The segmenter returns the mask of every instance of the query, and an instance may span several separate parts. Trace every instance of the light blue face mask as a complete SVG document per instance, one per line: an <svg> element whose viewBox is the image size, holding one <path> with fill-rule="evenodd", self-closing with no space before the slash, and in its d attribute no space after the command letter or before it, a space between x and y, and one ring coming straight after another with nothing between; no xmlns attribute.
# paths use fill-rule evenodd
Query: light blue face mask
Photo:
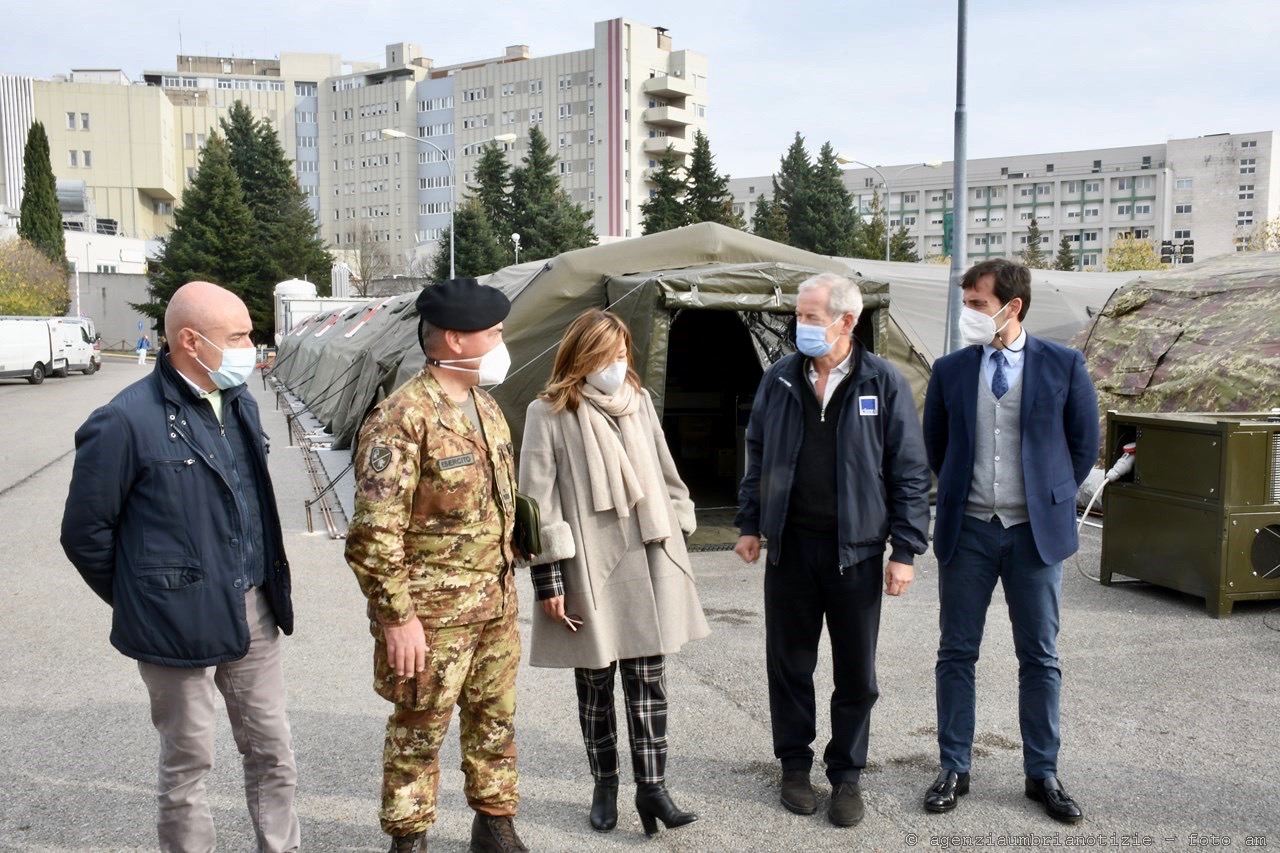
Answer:
<svg viewBox="0 0 1280 853"><path fill-rule="evenodd" d="M826 340L826 330L840 321L841 317L824 326L809 325L797 322L796 333L796 341L797 349L804 355L811 358L817 358L825 355L833 348L833 342Z"/></svg>
<svg viewBox="0 0 1280 853"><path fill-rule="evenodd" d="M197 362L206 370L216 387L221 390L230 390L244 384L252 373L256 363L256 349L252 346L243 348L225 349L219 347L197 330L196 334L222 353L222 361L218 370L212 370L197 358Z"/></svg>

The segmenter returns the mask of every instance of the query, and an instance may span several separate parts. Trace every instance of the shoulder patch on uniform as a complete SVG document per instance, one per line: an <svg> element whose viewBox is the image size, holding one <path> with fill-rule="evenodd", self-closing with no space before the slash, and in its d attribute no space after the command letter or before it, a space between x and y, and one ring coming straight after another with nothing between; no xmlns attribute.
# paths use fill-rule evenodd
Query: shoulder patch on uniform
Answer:
<svg viewBox="0 0 1280 853"><path fill-rule="evenodd" d="M372 470L377 473L382 473L388 466L393 458L393 454L390 448L383 446L375 446L371 448L369 455L369 464Z"/></svg>
<svg viewBox="0 0 1280 853"><path fill-rule="evenodd" d="M474 454L469 453L442 459L438 462L438 466L439 470L443 471L474 464L476 460Z"/></svg>

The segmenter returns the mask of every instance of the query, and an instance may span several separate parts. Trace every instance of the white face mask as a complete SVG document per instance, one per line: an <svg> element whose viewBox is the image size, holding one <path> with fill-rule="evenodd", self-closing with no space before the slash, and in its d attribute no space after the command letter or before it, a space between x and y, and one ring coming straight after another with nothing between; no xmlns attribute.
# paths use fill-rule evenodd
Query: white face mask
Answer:
<svg viewBox="0 0 1280 853"><path fill-rule="evenodd" d="M202 334L196 331L197 335L222 353L221 365L215 372L196 357L197 363L206 370L216 387L222 390L230 390L246 383L256 364L256 349L252 345L243 348L225 349L219 347Z"/></svg>
<svg viewBox="0 0 1280 853"><path fill-rule="evenodd" d="M497 346L479 358L479 365L473 368L469 367L454 367L456 363L476 361L476 357L470 358L446 360L429 360L431 364L447 369L478 373L478 384L491 386L500 384L504 381L511 366L511 359L505 344L500 342Z"/></svg>
<svg viewBox="0 0 1280 853"><path fill-rule="evenodd" d="M1009 308L1007 304L994 315L988 315L966 306L962 306L959 321L959 328L961 339L966 345L985 345L991 343L1002 330L1007 326L1011 319L1007 319L1004 324L997 328L994 318Z"/></svg>
<svg viewBox="0 0 1280 853"><path fill-rule="evenodd" d="M623 360L614 362L599 370L589 374L585 378L586 382L604 394L612 395L620 389L626 380L628 367L628 362Z"/></svg>

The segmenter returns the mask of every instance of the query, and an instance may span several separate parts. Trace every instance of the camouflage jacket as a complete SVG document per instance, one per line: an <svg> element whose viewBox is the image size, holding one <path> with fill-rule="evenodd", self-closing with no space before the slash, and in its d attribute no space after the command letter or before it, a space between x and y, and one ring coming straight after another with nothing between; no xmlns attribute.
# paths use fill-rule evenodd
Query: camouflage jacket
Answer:
<svg viewBox="0 0 1280 853"><path fill-rule="evenodd" d="M380 403L361 430L355 462L356 500L344 554L369 602L370 619L384 625L400 624L417 615L429 628L465 624L497 618L515 605L514 585L507 575L513 564L512 542L515 478L510 430L496 400L478 387L473 392L484 435L477 432L465 411L449 399L431 372L425 369Z"/></svg>

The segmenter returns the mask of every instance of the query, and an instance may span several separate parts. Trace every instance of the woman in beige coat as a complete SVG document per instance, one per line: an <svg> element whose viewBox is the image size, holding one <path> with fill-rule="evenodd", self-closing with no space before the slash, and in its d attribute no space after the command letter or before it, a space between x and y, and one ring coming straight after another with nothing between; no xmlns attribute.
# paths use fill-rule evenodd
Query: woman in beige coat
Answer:
<svg viewBox="0 0 1280 853"><path fill-rule="evenodd" d="M695 529L693 506L668 449L655 409L631 364L629 330L615 314L593 309L574 319L561 342L547 389L527 409L519 476L522 490L540 504L543 552L535 558L532 575L543 613L534 615L530 661L533 666L574 668L582 732L595 785L590 817L594 829L607 832L616 826L618 781L617 732L613 698L615 668L621 670L638 810L646 834L656 834L658 819L669 829L695 821L697 815L678 809L665 788L667 701L663 657L709 632L698 598L684 538Z"/></svg>

